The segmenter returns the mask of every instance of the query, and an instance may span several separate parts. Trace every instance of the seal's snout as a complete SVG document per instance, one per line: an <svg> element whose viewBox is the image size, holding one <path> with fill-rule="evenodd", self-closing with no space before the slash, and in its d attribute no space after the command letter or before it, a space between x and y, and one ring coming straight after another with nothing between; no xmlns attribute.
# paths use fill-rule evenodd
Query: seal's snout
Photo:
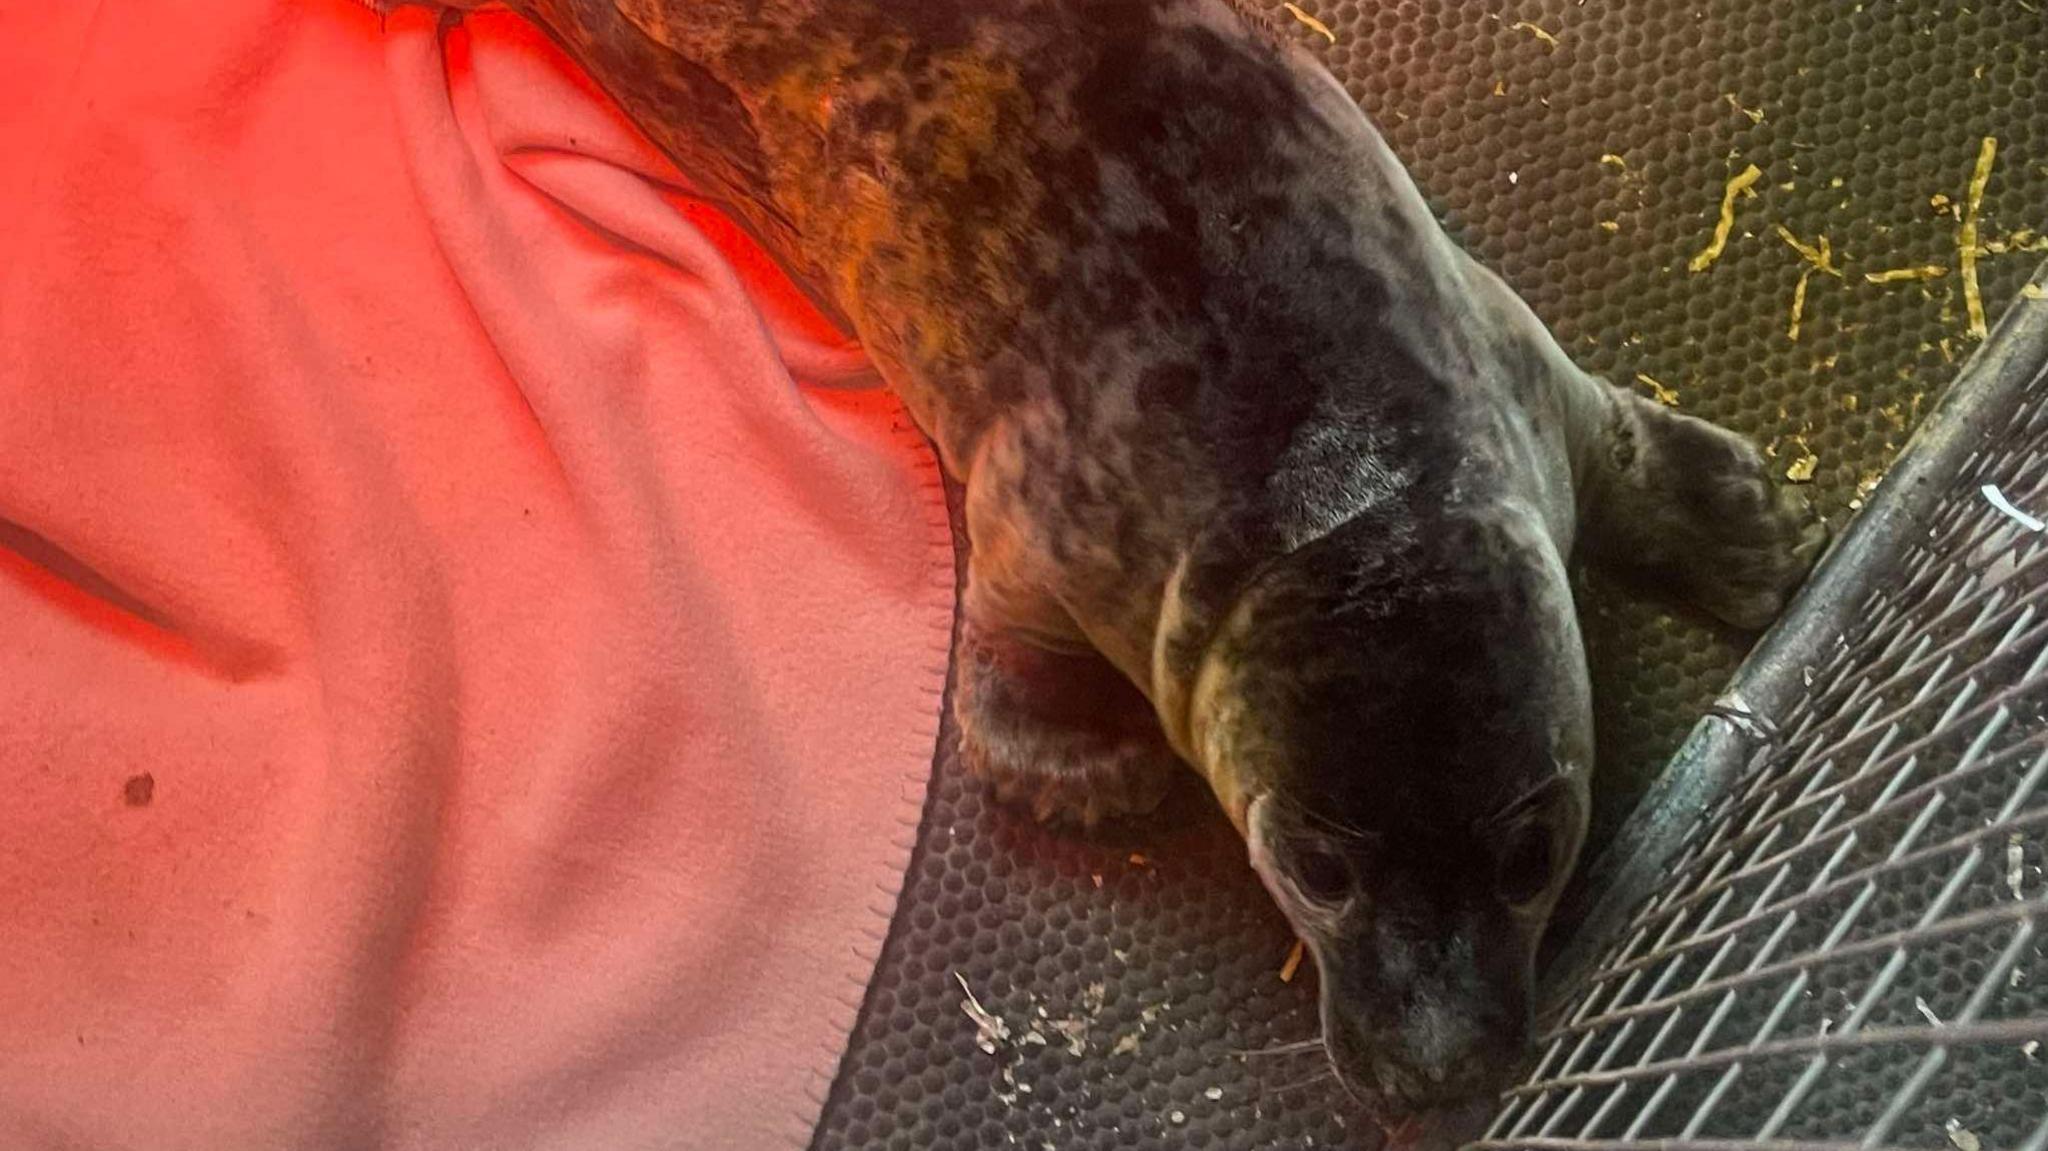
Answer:
<svg viewBox="0 0 2048 1151"><path fill-rule="evenodd" d="M1437 1116L1493 1094L1507 1085L1528 1056L1535 1029L1535 950L1541 935L1537 921L1486 890L1436 882L1430 872L1381 873L1377 888L1353 902L1354 915L1329 925L1315 948L1322 977L1321 1021L1332 1064L1347 1088L1387 1119L1421 1115Z"/></svg>
<svg viewBox="0 0 2048 1151"><path fill-rule="evenodd" d="M1329 981L1325 1026L1335 1066L1357 1093L1371 1097L1385 1115L1404 1116L1436 1112L1496 1091L1526 1054L1533 1022L1527 996L1513 983L1481 987L1478 973L1454 957L1405 987L1386 970Z"/></svg>
<svg viewBox="0 0 2048 1151"><path fill-rule="evenodd" d="M1497 1014L1494 1018L1476 1019L1464 1014L1426 1008L1411 1010L1392 1043L1372 1062L1372 1074L1380 1096L1390 1110L1400 1114L1434 1112L1494 1091L1527 1050L1530 1022L1526 1012Z"/></svg>

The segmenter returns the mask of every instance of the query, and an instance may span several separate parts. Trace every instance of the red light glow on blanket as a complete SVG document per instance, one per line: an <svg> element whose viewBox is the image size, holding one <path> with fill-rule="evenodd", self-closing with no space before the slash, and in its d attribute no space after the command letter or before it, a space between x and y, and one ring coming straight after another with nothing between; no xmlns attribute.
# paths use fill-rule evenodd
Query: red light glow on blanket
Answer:
<svg viewBox="0 0 2048 1151"><path fill-rule="evenodd" d="M421 9L379 19L348 1L79 5L0 1L0 437L0 1142L3 1148L794 1148L805 1144L892 908L928 777L950 632L953 558L935 462L885 390L813 386L857 374L863 362L737 230L696 201L551 46L511 16L477 13L443 39Z"/></svg>

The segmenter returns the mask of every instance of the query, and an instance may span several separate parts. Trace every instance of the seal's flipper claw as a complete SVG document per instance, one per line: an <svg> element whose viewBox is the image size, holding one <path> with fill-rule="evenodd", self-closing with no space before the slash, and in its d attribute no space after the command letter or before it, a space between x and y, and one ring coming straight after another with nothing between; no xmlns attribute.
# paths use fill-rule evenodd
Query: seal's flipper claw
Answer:
<svg viewBox="0 0 2048 1151"><path fill-rule="evenodd" d="M1640 575L1736 628L1755 632L1771 624L1803 581L1830 540L1828 528L1800 491L1777 480L1762 454L1747 439L1717 426L1615 389L1606 425L1597 433L1589 474L1579 478L1582 540L1596 561Z"/></svg>

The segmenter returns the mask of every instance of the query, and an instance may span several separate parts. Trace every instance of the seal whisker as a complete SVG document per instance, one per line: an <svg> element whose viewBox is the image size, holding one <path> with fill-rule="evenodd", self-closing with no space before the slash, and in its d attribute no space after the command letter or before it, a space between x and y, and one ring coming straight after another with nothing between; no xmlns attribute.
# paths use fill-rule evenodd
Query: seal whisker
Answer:
<svg viewBox="0 0 2048 1151"><path fill-rule="evenodd" d="M1324 1047L1324 1040L1319 1036L1301 1040L1283 1043L1260 1049L1231 1049L1228 1054L1237 1058L1268 1057L1304 1054L1323 1051Z"/></svg>
<svg viewBox="0 0 2048 1151"><path fill-rule="evenodd" d="M1279 805L1304 824L1318 828L1333 835L1356 841L1368 841L1376 838L1373 833L1357 825L1337 819L1326 812L1314 810L1290 797L1279 796Z"/></svg>
<svg viewBox="0 0 2048 1151"><path fill-rule="evenodd" d="M1302 1089L1324 1083L1338 1081L1335 1073L1327 1067L1313 1076L1277 1087L1263 1089L1267 1095L1275 1095Z"/></svg>

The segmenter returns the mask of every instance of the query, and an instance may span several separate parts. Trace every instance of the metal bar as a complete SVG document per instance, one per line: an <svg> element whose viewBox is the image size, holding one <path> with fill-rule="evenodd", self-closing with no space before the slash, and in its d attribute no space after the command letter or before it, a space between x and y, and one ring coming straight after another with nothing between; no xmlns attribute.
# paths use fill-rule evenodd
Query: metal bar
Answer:
<svg viewBox="0 0 2048 1151"><path fill-rule="evenodd" d="M1921 925L1841 945L1826 955L1805 955L1704 983L1656 1001L1626 1007L1589 1020L1574 1029L1597 1027L1690 1003L1729 989L1754 985L1815 966L1955 936L2017 920L2048 917L2048 902L2037 899L1979 910L1938 924ZM1560 1076L1552 1082L1562 1082L1568 1076Z"/></svg>
<svg viewBox="0 0 2048 1151"><path fill-rule="evenodd" d="M2048 729L2001 751L1989 760L1955 768L1922 784L1901 796L1897 803L1908 803L1927 797L1960 776L1968 778L2004 767L2025 751L2048 746ZM1744 880L1752 878L1773 867L1781 866L1827 845L1824 838L1803 841L1779 854L1736 870L1674 902L1671 910L1682 910ZM1885 813L1874 811L1858 817L1829 834L1838 835L1869 824ZM1595 973L1588 978L1589 983L1605 982L1627 968L1625 964ZM1896 755L1920 754L1934 737L1901 749ZM1845 785L1858 781L1871 782L1871 774L1860 773ZM1943 738L1953 738L1957 733L1949 732Z"/></svg>
<svg viewBox="0 0 2048 1151"><path fill-rule="evenodd" d="M1612 1038L1595 1066L1595 1071L1605 1068L1622 1049L1633 1029L1632 1024L1625 1024L1621 1032ZM1731 937L1721 950L1692 980L1695 986L1710 978L1721 962L1729 953L1734 941ZM1637 1118L1635 1129L1647 1122L1668 1092L1670 1085L1666 1084L1647 1102ZM1575 1093L1564 1102L1539 1134L1547 1134L1568 1115L1580 1096ZM1718 920L1733 896L1732 889L1710 908L1702 921L1702 927L1708 927ZM1654 1001L1678 972L1681 966L1673 963L1650 989L1649 996ZM1759 956L1752 961L1751 968L1764 962L1791 925L1787 922ZM1771 900L1777 889L1778 880L1774 877L1752 904L1751 911ZM1587 1047L1583 1041L1567 1061L1562 1071L1570 1073ZM1626 996L1636 980L1631 979L1609 1001L1609 1011ZM1525 1128L1540 1108L1540 1103L1524 1113L1516 1128L1516 1134ZM1768 835L1751 851L1751 861L1768 848L1776 836ZM1681 915L1667 931L1667 938L1685 919ZM1652 1046L1653 1051L1668 1032L1668 1026ZM1727 1007L1732 1006L1732 997L1719 1014L1725 1015Z"/></svg>
<svg viewBox="0 0 2048 1151"><path fill-rule="evenodd" d="M1695 1137L1742 1072L1743 1063L1732 1063L1696 1108L1679 1135L1683 1138ZM1747 1044L1752 1051L1769 1039L1809 980L1811 973L1802 969L1781 993L1768 1017ZM1765 966L1797 921L1797 910L1780 910L1778 926L1757 951L1744 973L1751 974ZM1809 894L1830 885L1830 877L1856 843L1855 832L1849 829L1833 855L1806 886ZM1724 993L1720 1006L1696 1039L1693 1050L1696 1054L1711 1038L1736 1002L1737 988ZM1822 951L1830 950L1846 934L1870 900L1860 897L1838 918ZM1759 918L1779 887L1789 875L1789 869L1780 866L1753 904L1748 918ZM1931 804L1888 855L1893 861L1908 851L1934 810ZM1846 804L1839 794L1809 832L1810 837L1826 828ZM1881 809L1910 769L1911 761L1872 802L1871 814ZM1669 1077L1634 1126L1638 1130L1676 1078ZM1888 744L1880 742L1869 755L1877 758ZM1731 933L1722 947L1722 955L1736 941ZM1711 973L1711 965L1695 983L1695 989ZM1816 773L1814 783L1818 783L1825 772ZM1866 896L1875 883L1866 882Z"/></svg>
<svg viewBox="0 0 2048 1151"><path fill-rule="evenodd" d="M1781 1099L1757 1137L1770 1138L1795 1113L1830 1061L1825 1053L1813 1056L1801 1076ZM1878 888L1874 879L1866 879L1860 892L1836 922L1817 951L1824 955L1831 954L1875 897ZM1849 1031L1855 1031L1903 963L1902 948L1867 990L1854 1010ZM1887 856L1887 863L1904 858L1940 807L1938 802L1923 806L1920 813ZM1803 990L1810 973L1803 970L1788 987L1777 1014L1761 1029L1752 1046L1765 1040L1775 1029L1776 1022L1795 994ZM1947 904L1946 898L1937 898L1934 907L1923 913L1923 923ZM1953 874L1949 886L1959 888L1959 881Z"/></svg>
<svg viewBox="0 0 2048 1151"><path fill-rule="evenodd" d="M1799 1078L1786 1093L1754 1138L1757 1143L1765 1143L1775 1139L1777 1133L1796 1111L1830 1064L1829 1056L1823 1053L1813 1056Z"/></svg>
<svg viewBox="0 0 2048 1151"><path fill-rule="evenodd" d="M2048 1151L2048 1109L2044 1109L2041 1121L2018 1151Z"/></svg>
<svg viewBox="0 0 2048 1151"><path fill-rule="evenodd" d="M2048 688L2048 684L2039 684L2037 674L2030 673L2017 678L1998 693L1982 702L1966 717L1957 717L1958 705L1974 698L1976 690L1975 680L1965 681L1964 688L1945 714L1935 721L1929 732L1899 751L1898 754L1920 750L1931 744L1955 736L1951 729L1961 722L1997 705L2014 703L2015 697L2035 687ZM1894 739L1894 729L1910 715L1916 706L1908 703L1876 721L1888 725L1880 735L1881 743ZM1788 774L1775 779L1757 793L1779 793L1796 779ZM1802 798L1770 818L1778 820L1797 813L1806 797ZM2017 651L1990 657L1976 668L1980 674L1994 661L2017 656ZM1863 736L1859 735L1830 746L1827 750L1831 753L1839 752ZM2048 642L2044 643L2036 659L2036 668L2048 655ZM1760 829L1765 821L1753 818L1754 827L1745 829L1744 836ZM1852 783L1864 774L1860 772L1837 787ZM2048 625L2043 625L2042 638L2048 641Z"/></svg>
<svg viewBox="0 0 2048 1151"><path fill-rule="evenodd" d="M1927 650L1933 642L1933 633L1948 621L1950 612L1943 613L1887 633L1882 620L1870 622L1870 635L1885 637L1885 650L1862 666L1863 675L1872 677L1883 676L1882 682L1890 682L1913 675L1926 660L1952 654L1971 639L1978 624L1958 630L1957 635L1932 652ZM1845 729L1853 730L1864 725L1861 718L1849 719L1844 715L1846 704L1832 718L1821 721L1813 730L1813 736ZM2023 605L2031 607L2036 600L2048 597L2048 581L2033 586L2017 603L2005 605L2005 611ZM1915 650L1901 658L1898 667L1887 670L1885 665L1897 656L1894 648L1910 640L1917 640ZM2004 589L2001 585L1984 588L1987 600L1995 603ZM1849 702L1853 703L1870 681L1860 681ZM2029 566L2008 574L2007 581L2030 572L2032 561ZM1844 656L1854 654L1861 645L1853 645L1842 652ZM1930 685L1939 683L1939 673L1927 679ZM2047 552L2036 558L2048 559ZM1819 752L1832 748L1815 748Z"/></svg>
<svg viewBox="0 0 2048 1151"><path fill-rule="evenodd" d="M1905 1084L1890 1096L1884 1112L1866 1130L1865 1137L1858 1145L1865 1151L1884 1145L1885 1139L1947 1061L1948 1053L1946 1047L1936 1046L1927 1052Z"/></svg>
<svg viewBox="0 0 2048 1151"><path fill-rule="evenodd" d="M1678 945L1649 953L1602 973L1602 978L1611 978L1647 968L1657 962L1753 926L1779 911L1800 909L1839 894L1855 883L1877 879L1887 874L1925 864L1946 854L1999 836L2048 824L2048 808L2024 816L2004 811L1994 821L1896 859L1890 858L1849 873L1823 888L1804 891L1755 913L1697 934ZM2037 786L2048 765L2048 751L2044 751L2036 760L2027 778ZM1872 813L1843 825L1832 834L1851 833L1881 813ZM1587 1014L1551 1034L1563 1034L1582 1029L1581 1025L1600 1017ZM1911 792L1902 803L1928 797L1937 789L1930 787ZM1930 819L1935 808L1921 806L1915 822Z"/></svg>
<svg viewBox="0 0 2048 1151"><path fill-rule="evenodd" d="M1496 1141L1483 1140L1468 1145L1470 1151L1602 1151L1862 1151L1857 1143L1848 1141L1790 1140L1761 1143L1728 1139L1603 1140L1575 1138L1534 1138L1522 1140Z"/></svg>
<svg viewBox="0 0 2048 1151"><path fill-rule="evenodd" d="M1810 971L1801 970L1783 990L1770 1013L1751 1037L1749 1046L1752 1050L1770 1038L1810 981ZM1680 1137L1694 1137L1741 1073L1744 1065L1740 1062L1731 1064L1715 1087L1701 1102ZM1769 956L1797 921L1798 915L1794 909L1782 912L1779 926L1759 951L1759 961ZM1823 951L1844 935L1869 901L1858 899L1840 916ZM1852 836L1845 839L1842 847L1807 887L1808 893L1828 885L1828 875L1846 854L1854 842ZM1782 870L1773 880L1772 891L1785 874Z"/></svg>
<svg viewBox="0 0 2048 1151"><path fill-rule="evenodd" d="M1696 1036L1688 1052L1688 1057L1695 1057L1705 1049L1736 1005L1737 990L1733 988L1726 992ZM1629 1134L1635 1134L1654 1117L1662 1102L1676 1085L1676 1076L1671 1076L1661 1085L1639 1115ZM1769 959L1790 929L1791 921L1787 920L1765 943L1744 969L1745 975L1767 964ZM1723 959L1733 953L1734 939L1730 938L1722 946L1711 961L1694 979L1695 989L1709 982ZM1695 1133L1696 1125L1689 1124L1685 1134ZM1694 1120L1701 1117L1696 1110Z"/></svg>
<svg viewBox="0 0 2048 1151"><path fill-rule="evenodd" d="M1775 1041L1755 1047L1706 1052L1619 1069L1563 1076L1536 1087L1515 1088L1513 1094L1525 1095L1580 1086L1599 1086L1682 1073L1710 1070L1744 1059L1766 1059L1814 1053L1832 1053L1908 1045L1931 1045L1937 1042L1951 1046L2015 1044L2029 1040L2048 1039L2048 1018L2025 1018L1932 1028L1928 1026L1891 1027Z"/></svg>
<svg viewBox="0 0 2048 1151"><path fill-rule="evenodd" d="M1633 1028L1632 1022L1625 1024L1619 1033L1610 1039L1594 1069L1603 1070L1623 1049ZM1669 966L1647 992L1651 999L1657 998L1682 969L1682 965L1675 963ZM1670 1088L1668 1083L1656 1093L1638 1116L1633 1130L1646 1123ZM1674 1019L1661 1029L1645 1053L1645 1057L1653 1056L1671 1032L1676 1020ZM1730 951L1725 946L1694 979L1695 984L1712 973ZM1586 1031L1586 1040L1576 1050L1564 1069L1568 1074L1593 1036L1592 1031ZM1710 923L1718 919L1729 899L1725 898L1708 911L1704 921ZM1625 995L1631 981L1610 1002L1609 1009Z"/></svg>
<svg viewBox="0 0 2048 1151"><path fill-rule="evenodd" d="M1864 1147L1880 1146L1906 1112L1947 1062L1948 1044L1938 1039L1938 1045L1926 1053L1915 1072L1895 1095L1883 1114L1865 1131ZM1949 1025L1966 1026L1973 1025L2007 978L2025 947L2034 935L2034 925L2029 921L2019 926L1997 962L1988 970L1964 1008ZM1935 1030L1937 1034L1945 1032L1949 1024Z"/></svg>
<svg viewBox="0 0 2048 1151"><path fill-rule="evenodd" d="M1630 1084L1618 1084L1612 1088L1606 1100L1588 1123L1579 1133L1579 1137L1584 1138L1590 1137L1624 1099L1628 1097Z"/></svg>

